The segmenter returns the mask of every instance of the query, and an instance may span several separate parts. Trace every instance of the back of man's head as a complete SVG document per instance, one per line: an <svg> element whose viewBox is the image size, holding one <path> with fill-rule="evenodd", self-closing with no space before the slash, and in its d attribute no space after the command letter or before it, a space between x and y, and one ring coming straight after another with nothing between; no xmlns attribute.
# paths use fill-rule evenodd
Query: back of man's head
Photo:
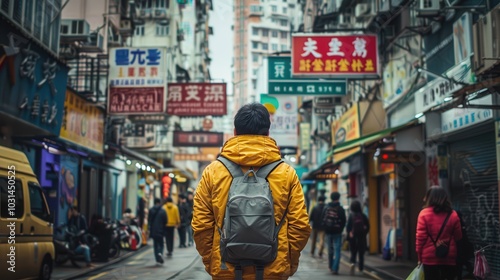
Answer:
<svg viewBox="0 0 500 280"><path fill-rule="evenodd" d="M261 135L268 136L270 127L270 116L269 112L266 107L259 103L251 103L245 105L239 109L234 119L235 135Z"/></svg>
<svg viewBox="0 0 500 280"><path fill-rule="evenodd" d="M321 202L325 202L326 198L325 196L321 195L320 197L319 195L318 201Z"/></svg>
<svg viewBox="0 0 500 280"><path fill-rule="evenodd" d="M340 193L338 192L332 192L330 197L332 201L338 201L340 198Z"/></svg>
<svg viewBox="0 0 500 280"><path fill-rule="evenodd" d="M157 204L161 204L161 199L159 198L155 198L154 200L154 204L157 205Z"/></svg>

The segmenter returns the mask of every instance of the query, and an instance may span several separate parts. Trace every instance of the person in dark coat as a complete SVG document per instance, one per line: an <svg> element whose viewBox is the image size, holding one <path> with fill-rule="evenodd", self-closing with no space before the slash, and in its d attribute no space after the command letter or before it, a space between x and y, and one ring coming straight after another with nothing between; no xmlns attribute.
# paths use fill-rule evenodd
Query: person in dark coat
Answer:
<svg viewBox="0 0 500 280"><path fill-rule="evenodd" d="M366 236L369 231L370 227L368 217L362 212L361 203L356 200L351 202L350 209L350 213L349 217L347 221L346 229L349 239L349 244L351 253L350 262L350 274L354 276L354 269L356 262L357 254L359 259L358 267L360 272L362 272L364 268L364 256L367 246Z"/></svg>
<svg viewBox="0 0 500 280"><path fill-rule="evenodd" d="M318 199L318 203L311 212L310 217L310 221L312 224L312 232L311 256L314 257L316 247L318 247L318 254L319 258L322 258L324 248L325 232L323 221L323 212L324 210L326 197L322 195Z"/></svg>
<svg viewBox="0 0 500 280"><path fill-rule="evenodd" d="M165 231L165 226L167 222L167 215L165 211L162 207L161 199L155 197L154 203L156 204L151 208L149 210L148 221L150 236L153 240L155 257L158 264L163 264L164 262L162 255L163 255L163 239Z"/></svg>
<svg viewBox="0 0 500 280"><path fill-rule="evenodd" d="M179 236L179 242L180 240L179 248L186 248L186 241L187 227L190 227L190 222L189 218L190 212L189 205L187 204L185 195L181 194L180 196L179 194L179 205L178 205L181 222L180 226L177 228Z"/></svg>

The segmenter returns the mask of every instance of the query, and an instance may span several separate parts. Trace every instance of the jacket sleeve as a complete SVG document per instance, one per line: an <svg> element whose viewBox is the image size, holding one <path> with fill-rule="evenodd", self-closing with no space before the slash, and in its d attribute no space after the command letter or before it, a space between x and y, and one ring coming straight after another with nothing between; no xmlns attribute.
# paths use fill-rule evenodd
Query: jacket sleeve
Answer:
<svg viewBox="0 0 500 280"><path fill-rule="evenodd" d="M287 216L288 224L288 240L290 248L291 270L292 275L296 272L299 262L300 253L306 245L311 232L311 228L309 224L309 219L305 203L302 187L295 171L291 180L291 188L289 198L289 203Z"/></svg>
<svg viewBox="0 0 500 280"><path fill-rule="evenodd" d="M419 261L421 261L422 254L424 245L425 245L426 241L428 238L428 234L426 229L426 225L425 216L422 210L419 214L417 221L416 236L416 251L418 258Z"/></svg>
<svg viewBox="0 0 500 280"><path fill-rule="evenodd" d="M215 219L212 206L211 189L212 181L210 177L211 169L210 165L203 171L201 179L196 189L193 207L193 218L191 224L193 231L193 238L196 244L196 248L200 255L207 271L210 272L210 261L212 253L213 240L214 236Z"/></svg>
<svg viewBox="0 0 500 280"><path fill-rule="evenodd" d="M461 225L460 219L456 211L453 212L455 212L454 215L455 219L453 220L455 221L454 225L453 234L454 232L454 237L455 241L460 241L463 237Z"/></svg>

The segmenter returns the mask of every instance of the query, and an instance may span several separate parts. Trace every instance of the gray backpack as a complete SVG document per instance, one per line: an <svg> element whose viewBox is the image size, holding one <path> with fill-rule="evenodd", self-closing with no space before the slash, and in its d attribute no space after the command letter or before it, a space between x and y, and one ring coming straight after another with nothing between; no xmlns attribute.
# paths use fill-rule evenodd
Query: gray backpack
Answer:
<svg viewBox="0 0 500 280"><path fill-rule="evenodd" d="M240 166L220 155L217 160L221 161L231 174L233 178L230 188L222 227L219 231L220 235L220 247L223 270L226 262L235 265L235 279L242 279L242 266L256 266L256 279L263 279L264 265L273 262L277 255L278 242L277 236L287 214L287 210L277 226L275 222L273 197L266 177L283 161L279 160L259 168L257 172L252 169L243 174Z"/></svg>

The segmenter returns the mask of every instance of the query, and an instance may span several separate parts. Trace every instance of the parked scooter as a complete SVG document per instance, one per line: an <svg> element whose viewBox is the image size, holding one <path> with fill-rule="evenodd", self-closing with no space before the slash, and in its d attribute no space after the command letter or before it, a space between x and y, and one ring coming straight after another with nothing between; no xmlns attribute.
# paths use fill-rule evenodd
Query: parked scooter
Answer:
<svg viewBox="0 0 500 280"><path fill-rule="evenodd" d="M142 244L142 233L138 226L133 223L133 222L129 225L125 224L120 221L117 221L118 226L119 230L119 236L121 247L122 249L136 250L140 248Z"/></svg>

